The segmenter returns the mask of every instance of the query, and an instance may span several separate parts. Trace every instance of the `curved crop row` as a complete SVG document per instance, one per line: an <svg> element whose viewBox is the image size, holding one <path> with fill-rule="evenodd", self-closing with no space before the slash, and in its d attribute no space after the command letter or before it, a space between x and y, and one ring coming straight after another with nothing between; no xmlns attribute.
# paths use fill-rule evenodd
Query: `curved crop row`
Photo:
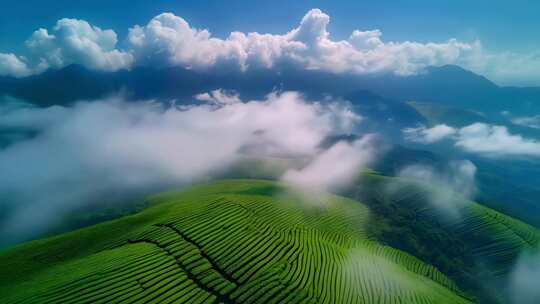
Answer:
<svg viewBox="0 0 540 304"><path fill-rule="evenodd" d="M382 245L368 237L367 226L370 211L360 203L328 194L314 203L287 189L270 182L254 181L230 181L194 188L190 191L164 194L154 197L154 206L126 221L130 223L140 217L148 216L142 224L132 228L122 239L114 238L100 250L80 258L59 260L56 265L24 282L14 284L13 289L5 299L7 303L224 303L469 303L468 299L462 297L455 284L435 268L401 251ZM36 251L46 251L46 243L35 246ZM113 225L122 225L122 220Z"/></svg>

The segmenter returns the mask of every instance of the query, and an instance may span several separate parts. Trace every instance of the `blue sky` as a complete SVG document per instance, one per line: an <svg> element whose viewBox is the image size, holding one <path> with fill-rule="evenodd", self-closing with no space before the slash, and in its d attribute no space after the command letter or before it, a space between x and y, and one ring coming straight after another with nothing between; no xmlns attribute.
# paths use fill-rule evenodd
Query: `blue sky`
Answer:
<svg viewBox="0 0 540 304"><path fill-rule="evenodd" d="M212 1L126 0L106 1L102 0L84 1L59 0L51 1L29 0L2 0L0 4L0 44L3 49L18 48L31 32L40 27L51 27L58 19L66 17L84 19L103 28L112 28L121 36L126 33L127 28L135 24L145 24L151 18L159 13L169 11L181 16L198 28L207 28L214 34L222 37L234 30L280 33L288 30L301 19L308 9L319 7L333 18L329 30L337 38L345 38L354 29L381 29L388 40L438 41L453 37L465 40L479 38L484 44L492 49L526 51L540 47L539 31L540 27L540 1L465 1L461 0L449 1L305 1Z"/></svg>
<svg viewBox="0 0 540 304"><path fill-rule="evenodd" d="M57 20L65 17L82 19L103 29L113 29L118 35L120 46L125 39L129 28L136 24L145 25L153 17L163 12L171 12L189 22L192 27L208 29L213 36L224 38L232 31L253 32L279 34L285 33L296 26L310 8L319 8L331 17L331 21L327 28L333 40L346 39L354 29L366 30L381 29L385 41L443 42L452 37L464 42L481 41L483 47L491 52L511 52L523 54L536 53L540 48L539 32L540 26L540 1L465 1L461 0L440 2L436 1L277 1L179 1L155 0L151 1L133 0L106 1L102 0L82 1L57 0L53 1L28 0L24 1L2 0L0 4L0 52L21 53L24 48L24 41L38 28L53 28ZM507 75L502 81L527 84L528 75L514 81ZM491 70L483 68L488 75Z"/></svg>

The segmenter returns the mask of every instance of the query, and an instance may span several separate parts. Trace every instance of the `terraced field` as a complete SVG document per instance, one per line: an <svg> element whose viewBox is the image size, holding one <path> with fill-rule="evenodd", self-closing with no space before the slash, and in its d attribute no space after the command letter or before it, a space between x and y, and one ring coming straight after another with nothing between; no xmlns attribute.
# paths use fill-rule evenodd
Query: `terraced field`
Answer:
<svg viewBox="0 0 540 304"><path fill-rule="evenodd" d="M396 178L369 173L363 176L356 189L352 189L348 195L361 200L371 208L373 214L372 219L375 224L368 226L379 235L378 239L391 246L402 249L431 264L453 279L462 288L479 297L488 296L487 303L505 303L509 276L512 271L516 261L524 251L537 249L540 245L540 231L532 226L479 204L465 199L457 194L447 205L452 204L451 210L446 207L438 206L431 186ZM389 226L382 233L376 231L385 225Z"/></svg>
<svg viewBox="0 0 540 304"><path fill-rule="evenodd" d="M371 217L369 209L361 203L333 195L323 195L314 200L269 181L230 180L199 186L183 191L160 194L151 198L153 205L141 213L52 238L22 244L0 254L0 291L3 303L323 303L470 303L470 297L459 290L456 284L434 267L404 252L381 244L372 237L367 226Z"/></svg>

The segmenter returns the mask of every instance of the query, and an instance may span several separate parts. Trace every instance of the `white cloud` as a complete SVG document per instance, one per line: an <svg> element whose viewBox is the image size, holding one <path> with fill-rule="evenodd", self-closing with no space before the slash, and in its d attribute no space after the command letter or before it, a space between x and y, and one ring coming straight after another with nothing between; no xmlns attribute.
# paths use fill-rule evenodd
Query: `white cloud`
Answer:
<svg viewBox="0 0 540 304"><path fill-rule="evenodd" d="M514 304L529 304L540 303L540 290L538 287L538 278L540 278L540 254L524 253L518 260L510 276L509 292L510 302Z"/></svg>
<svg viewBox="0 0 540 304"><path fill-rule="evenodd" d="M221 89L217 89L210 92L201 93L194 96L196 100L197 100L217 105L224 105L237 103L241 102L240 96L236 93L232 92L228 92Z"/></svg>
<svg viewBox="0 0 540 304"><path fill-rule="evenodd" d="M383 42L381 38L382 34L379 30L364 31L354 30L348 40L333 41L326 29L330 21L330 17L318 9L313 9L304 16L299 27L293 30L286 35L287 40L301 42L305 47L294 52L286 59L309 69L320 69L338 73L347 72L362 74L382 72L390 72L401 75L408 75L417 73L427 66L453 63L457 63L459 59L472 49L471 45L451 39L443 43L429 43L425 44L413 42Z"/></svg>
<svg viewBox="0 0 540 304"><path fill-rule="evenodd" d="M507 127L499 125L493 125L482 123L476 123L457 129L443 124L428 128L421 126L417 128L408 128L403 130L406 140L427 144L434 143L450 137L454 142L455 146L465 151L479 154L490 157L540 157L540 142L533 139L525 138L518 134L511 134Z"/></svg>
<svg viewBox="0 0 540 304"><path fill-rule="evenodd" d="M460 208L466 203L466 199L471 199L476 192L475 177L477 168L473 163L467 160L453 161L448 164L444 170L437 170L431 166L421 165L412 165L402 168L398 174L398 176L407 180L412 180L430 185L428 195L428 199L431 204L453 217L458 217ZM393 190L391 185L389 191Z"/></svg>
<svg viewBox="0 0 540 304"><path fill-rule="evenodd" d="M192 28L184 19L171 13L164 13L155 17L145 26L135 26L129 30L128 41L139 63L151 62L166 65L179 65L187 67L205 67L215 65L218 61L225 61L230 59L241 64L245 51L234 40L223 40L211 37L210 33L206 30L200 30Z"/></svg>
<svg viewBox="0 0 540 304"><path fill-rule="evenodd" d="M42 71L49 67L60 67L73 63L79 63L91 68L109 71L130 67L134 63L141 65L146 64L168 66L179 66L197 69L224 66L245 70L249 68L272 68L291 64L304 69L317 69L339 73L345 72L358 73L391 72L402 75L415 74L427 66L461 62L462 57L471 52L475 45L460 42L454 39L441 43L393 42L384 42L380 30L365 31L355 30L347 40L332 41L327 29L331 17L318 9L312 9L302 19L299 26L284 34L271 34L232 32L226 39L214 38L208 30L192 28L185 19L170 13L162 13L143 26L136 25L129 29L126 51L116 49L117 39L116 33L111 30L103 30L83 20L71 19L62 19L58 21L52 34L45 29L38 29L28 40L26 45L30 53L28 63L13 54L3 54L10 55L10 69L4 68L4 74L22 76Z"/></svg>
<svg viewBox="0 0 540 304"><path fill-rule="evenodd" d="M540 142L532 139L525 138L520 135L511 134L505 126L490 125L482 123L476 123L468 126L464 127L459 130L455 145L466 151L476 153L497 157L502 156L540 156Z"/></svg>
<svg viewBox="0 0 540 304"><path fill-rule="evenodd" d="M266 100L225 104L219 107L205 104L185 108L167 107L152 102L128 103L118 98L103 101L81 102L69 107L40 108L2 105L0 115L1 127L36 129L37 134L0 149L0 210L15 208L9 219L0 225L0 235L7 240L23 236L25 231L30 235L66 211L107 196L111 192L118 194L132 193L160 185L178 185L203 179L235 162L250 148L258 153L279 154L294 157L312 157L321 153L320 143L331 134L351 131L342 128L349 125L350 117L318 103L308 103L297 93L288 92L280 94L270 94Z"/></svg>
<svg viewBox="0 0 540 304"><path fill-rule="evenodd" d="M24 58L9 54L0 53L0 75L8 75L18 77L22 77L41 72L49 68L60 68L72 64L80 64L92 69L107 71L114 71L125 68L129 68L133 62L133 56L128 52L122 51L115 48L118 40L115 32L109 29L103 30L83 20L63 18L57 22L51 34L47 29L41 28L35 31L25 43L29 55Z"/></svg>
<svg viewBox="0 0 540 304"><path fill-rule="evenodd" d="M282 180L307 191L313 191L318 192L335 190L336 187L341 187L352 181L359 174L360 170L368 165L375 157L375 149L372 135L367 135L362 138L350 143L343 141L338 142L328 149L315 156L306 166L300 169L291 169L284 174Z"/></svg>
<svg viewBox="0 0 540 304"><path fill-rule="evenodd" d="M24 60L24 58L18 58L15 54L9 53L0 53L0 76L6 76L23 77L31 75L31 71Z"/></svg>
<svg viewBox="0 0 540 304"><path fill-rule="evenodd" d="M529 128L540 129L540 115L534 115L536 116L532 116L516 117L511 119L511 122L517 125L529 127Z"/></svg>
<svg viewBox="0 0 540 304"><path fill-rule="evenodd" d="M370 30L366 31L354 30L349 38L349 40L354 47L358 49L373 50L380 46L384 45L381 39L382 35L382 31L378 30Z"/></svg>
<svg viewBox="0 0 540 304"><path fill-rule="evenodd" d="M367 30L354 30L347 40L332 40L327 28L331 17L318 9L311 9L302 19L299 26L284 34L272 34L232 32L226 39L214 38L208 30L192 28L183 18L170 13L166 13L156 16L145 26L136 25L129 30L128 40L130 49L135 55L139 64L146 63L181 66L191 68L205 68L224 65L236 67L245 70L249 68L278 68L283 65L293 65L302 69L314 69L342 73L367 74L371 73L388 72L400 75L410 75L420 73L425 67L449 64L457 64L503 83L520 82L531 84L531 79L537 78L540 65L539 56L510 53L494 53L484 49L480 41L464 42L452 38L442 42L433 42L423 43L411 41L383 41L383 34L379 29Z"/></svg>
<svg viewBox="0 0 540 304"><path fill-rule="evenodd" d="M47 30L43 29L38 29L26 43L26 44L36 58L39 58L40 64L44 64L52 67L60 67L75 63L81 64L90 68L108 71L114 71L120 69L129 67L132 63L133 59L131 54L115 49L117 42L117 36L115 32L109 29L103 30L98 27L94 26L83 20L71 19L61 19L56 24L54 28L54 34L49 34Z"/></svg>
<svg viewBox="0 0 540 304"><path fill-rule="evenodd" d="M58 106L52 106L48 108L41 108L31 105L20 103L5 103L0 109L0 128L19 129L29 129L38 130L51 124L57 120L66 119L69 113L64 107Z"/></svg>
<svg viewBox="0 0 540 304"><path fill-rule="evenodd" d="M426 128L425 126L421 126L414 128L407 128L403 130L406 139L411 141L423 143L433 143L449 137L456 133L456 129L449 126L445 124L441 124L430 128Z"/></svg>
<svg viewBox="0 0 540 304"><path fill-rule="evenodd" d="M300 69L314 69L340 73L364 74L386 72L402 75L417 74L430 65L458 64L500 82L533 84L540 70L540 57L536 54L494 53L484 49L480 41L464 42L453 38L440 42L384 41L383 34L379 29L365 30L354 30L346 40L332 40L327 28L331 18L319 9L311 9L301 20L299 25L288 32L280 34L231 32L226 38L213 37L208 30L194 28L184 19L171 13L163 13L154 17L145 25L135 25L129 29L124 51L117 48L117 34L109 29L103 30L83 20L61 18L51 32L42 28L35 31L26 43L29 56L20 56L9 53L0 53L0 75L10 75L20 77L41 72L50 67L60 67L73 63L81 64L94 69L112 71L137 65L180 66L185 68L202 69L221 67L244 70L251 68L277 68L292 65Z"/></svg>

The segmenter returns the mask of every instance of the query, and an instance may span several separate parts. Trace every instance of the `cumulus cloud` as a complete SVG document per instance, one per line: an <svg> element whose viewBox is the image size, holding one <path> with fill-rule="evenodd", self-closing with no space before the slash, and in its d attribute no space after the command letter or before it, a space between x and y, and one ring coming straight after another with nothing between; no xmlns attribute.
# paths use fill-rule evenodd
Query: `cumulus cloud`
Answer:
<svg viewBox="0 0 540 304"><path fill-rule="evenodd" d="M193 67L198 68L212 66L218 63L218 61L225 61L230 60L242 66L246 56L245 51L234 38L237 34L231 34L231 38L226 40L211 37L210 31L204 30L200 30L193 28L182 18L170 13L164 13L155 17L145 26L135 26L129 30L128 42L133 51L139 63L149 63L164 65L168 66L175 65L183 66L189 68Z"/></svg>
<svg viewBox="0 0 540 304"><path fill-rule="evenodd" d="M398 174L399 177L410 180L430 185L428 195L428 199L430 203L451 216L455 217L459 216L459 208L469 199L473 198L476 192L475 179L476 171L476 167L470 160L463 160L459 161L452 161L444 168L438 170L430 166L422 165L412 165L402 168Z"/></svg>
<svg viewBox="0 0 540 304"><path fill-rule="evenodd" d="M298 61L305 67L309 69L319 69L336 72L348 72L361 74L383 72L390 72L402 75L414 74L422 70L425 66L457 62L461 55L471 50L471 45L451 39L442 43L390 42L386 43L381 40L382 33L378 30L366 31L354 30L348 40L333 41L326 29L330 21L330 17L318 9L313 9L304 16L299 27L285 35L289 40L301 42L306 47L300 52L294 52L289 60Z"/></svg>
<svg viewBox="0 0 540 304"><path fill-rule="evenodd" d="M264 101L226 103L219 107L206 104L184 107L168 106L151 102L128 103L119 98L99 101L81 102L69 107L40 108L13 106L0 110L2 128L35 128L36 135L22 139L0 150L0 209L10 213L0 227L1 239L6 242L33 234L67 211L84 205L113 193L117 194L138 192L147 189L155 190L159 185L179 185L204 179L234 163L247 151L246 147L258 147L256 153L279 154L291 157L312 157L321 153L320 143L329 135L351 131L342 128L351 125L350 117L325 105L307 102L297 93L287 92L270 94Z"/></svg>
<svg viewBox="0 0 540 304"><path fill-rule="evenodd" d="M441 124L430 128L426 128L425 126L421 126L414 128L404 128L403 132L405 136L405 139L416 142L425 143L433 143L449 137L456 133L455 129L445 124Z"/></svg>
<svg viewBox="0 0 540 304"><path fill-rule="evenodd" d="M32 74L32 71L28 67L24 59L19 57L14 54L10 53L0 53L0 76L5 76L24 77Z"/></svg>
<svg viewBox="0 0 540 304"><path fill-rule="evenodd" d="M184 19L171 13L164 13L152 18L145 26L136 25L129 29L125 50L116 49L117 35L113 30L103 30L83 20L71 19L60 19L51 33L43 28L36 30L26 43L29 54L28 58L9 54L0 55L0 72L5 75L22 76L42 71L50 67L60 67L73 63L82 64L90 68L111 71L129 67L134 64L145 65L180 66L197 69L221 66L232 67L244 70L251 68L278 68L283 65L306 69L316 69L341 73L366 73L389 72L401 75L416 74L426 66L465 62L464 58L474 51L476 44L465 43L452 39L440 43L396 42L383 42L381 30L370 30L366 31L354 30L347 40L332 40L327 28L331 18L319 9L311 9L302 19L299 26L283 34L270 34L233 32L224 39L213 37L208 30L194 28Z"/></svg>
<svg viewBox="0 0 540 304"><path fill-rule="evenodd" d="M518 134L511 134L506 126L485 124L486 123L476 123L457 129L443 124L428 128L421 126L417 128L408 128L403 130L406 140L427 144L434 143L447 138L451 138L454 142L455 146L467 152L475 153L490 157L536 157L540 156L540 142L533 139L525 138Z"/></svg>
<svg viewBox="0 0 540 304"><path fill-rule="evenodd" d="M116 33L109 29L104 30L83 20L65 18L58 21L51 32L43 28L37 29L25 43L28 53L27 57L18 57L13 54L0 53L0 75L8 75L18 77L22 77L41 72L49 68L60 68L72 64L80 64L92 69L108 71L114 71L125 68L129 68L133 62L133 56L128 52L115 49L118 41Z"/></svg>
<svg viewBox="0 0 540 304"><path fill-rule="evenodd" d="M234 65L244 70L250 67L258 67L271 68L285 64L307 69L318 69L339 73L343 72L358 73L391 72L402 75L410 75L418 72L427 66L454 63L458 63L460 59L473 49L473 45L460 42L454 39L441 43L392 42L386 43L381 40L382 33L378 30L366 31L355 30L348 40L333 41L326 30L331 18L319 9L312 9L302 19L299 26L284 34L266 34L233 32L225 39L213 38L209 31L192 28L186 20L170 13L165 13L155 17L146 26L135 26L130 29L128 39L130 46L139 62L148 61L166 65L178 65L190 68L203 68L216 65Z"/></svg>
<svg viewBox="0 0 540 304"><path fill-rule="evenodd" d="M301 20L299 25L285 34L272 34L233 32L224 39L213 37L207 29L195 29L183 18L170 13L159 14L144 26L136 25L129 30L128 41L130 51L134 54L139 64L150 63L155 64L181 66L189 68L205 68L217 66L231 66L244 70L251 68L275 68L292 65L302 69L313 69L341 73L365 74L387 72L402 75L410 75L420 73L425 67L449 64L457 64L505 83L518 82L530 83L531 79L537 78L540 64L539 56L510 53L494 53L484 49L480 41L464 42L452 38L445 41L422 43L411 41L383 41L383 34L379 29L365 30L354 30L346 40L333 40L327 29L331 17L319 9L311 9Z"/></svg>
<svg viewBox="0 0 540 304"><path fill-rule="evenodd" d="M366 167L375 157L375 149L373 141L373 135L367 135L362 138L350 143L343 141L338 142L328 149L315 156L306 166L300 169L291 169L284 174L282 180L300 188L310 191L331 191L338 187L344 186L351 181L357 176L361 169Z"/></svg>
<svg viewBox="0 0 540 304"><path fill-rule="evenodd" d="M75 63L94 69L113 71L135 65L179 66L191 69L204 69L222 67L244 71L250 68L276 69L293 66L300 69L313 69L341 73L365 74L386 72L401 75L410 75L419 73L427 66L450 64L457 64L500 82L508 84L536 84L540 63L538 54L496 53L485 50L480 41L463 42L452 38L441 42L385 41L379 29L353 30L350 36L343 40L333 40L327 29L331 17L319 9L312 9L305 14L298 26L285 33L278 34L251 32L232 32L225 38L214 37L207 29L198 29L192 26L184 19L171 13L161 13L144 25L135 25L128 30L123 49L117 48L118 35L111 29L104 30L83 20L73 19L60 19L51 32L43 28L37 29L26 42L27 54L21 55L0 52L0 74L21 77L41 72L51 67L56 68Z"/></svg>
<svg viewBox="0 0 540 304"><path fill-rule="evenodd" d="M518 260L514 269L510 275L509 294L510 302L514 304L531 304L540 302L540 290L538 287L538 278L540 278L540 254L536 254L525 252Z"/></svg>

